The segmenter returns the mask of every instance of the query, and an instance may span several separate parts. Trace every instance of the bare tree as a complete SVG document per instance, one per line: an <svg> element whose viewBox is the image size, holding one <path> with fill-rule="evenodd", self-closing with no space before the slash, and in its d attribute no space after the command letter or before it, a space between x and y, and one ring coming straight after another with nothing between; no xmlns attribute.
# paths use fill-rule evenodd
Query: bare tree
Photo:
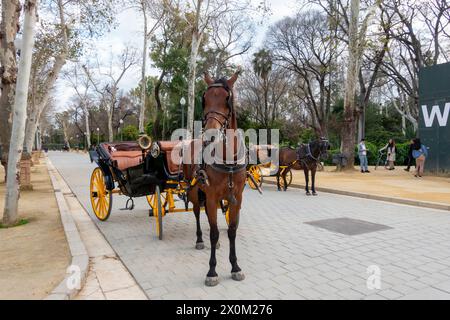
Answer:
<svg viewBox="0 0 450 320"><path fill-rule="evenodd" d="M210 40L209 59L211 60L206 63L209 65L213 75L218 78L228 73L233 69L232 62L233 59L246 53L249 51L252 45L252 38L254 34L254 30L252 24L249 20L248 16L244 15L240 12L233 12L227 12L222 16L220 20L213 20L211 23L211 32L209 36Z"/></svg>
<svg viewBox="0 0 450 320"><path fill-rule="evenodd" d="M200 47L208 31L213 21L219 21L227 12L244 12L250 10L251 6L249 0L239 1L232 0L228 1L216 0L188 0L184 18L189 25L192 33L190 54L189 61L188 90L187 130L192 134L194 121L195 97L195 83L197 79L197 61Z"/></svg>
<svg viewBox="0 0 450 320"><path fill-rule="evenodd" d="M75 91L76 95L79 100L83 110L85 121L86 142L88 151L91 146L90 128L89 115L89 96L91 88L91 82L86 75L86 73L80 72L80 65L74 65L72 69L65 73L65 78L69 83L74 91Z"/></svg>
<svg viewBox="0 0 450 320"><path fill-rule="evenodd" d="M252 120L259 124L262 128L270 129L277 125L279 121L285 119L286 113L290 105L289 93L291 88L292 77L288 76L286 70L280 67L271 68L266 74L262 75L257 68L248 67L249 71L245 72L240 81L240 87L239 94L241 102L241 108L248 111Z"/></svg>
<svg viewBox="0 0 450 320"><path fill-rule="evenodd" d="M0 101L0 142L2 146L2 157L0 161L5 168L5 174L6 172L12 124L12 111L14 103L15 88L17 77L16 51L15 42L16 35L19 30L19 19L21 8L19 0L2 0L0 32L0 88L1 92Z"/></svg>
<svg viewBox="0 0 450 320"><path fill-rule="evenodd" d="M268 34L267 43L270 47L273 53L275 61L296 75L297 90L293 92L303 103L312 119L311 123L317 134L321 136L328 136L328 130L327 126L331 105L330 83L331 81L331 70L333 67L333 60L335 49L335 45L332 39L332 32L327 23L326 16L317 11L308 11L299 13L293 18L285 18L272 27Z"/></svg>
<svg viewBox="0 0 450 320"><path fill-rule="evenodd" d="M83 65L83 68L87 77L91 83L95 92L100 96L100 101L104 103L108 114L108 141L111 142L114 140L113 121L114 111L118 102L117 96L118 98L119 85L127 71L138 63L137 53L135 49L128 46L126 46L122 53L111 58L106 72L102 72L102 67L98 61L95 68L96 70L96 74L101 76L102 80L93 76L92 72L87 65Z"/></svg>
<svg viewBox="0 0 450 320"><path fill-rule="evenodd" d="M392 27L387 31L392 40L386 57L383 62L381 69L383 73L388 79L387 96L391 98L395 108L400 114L410 121L414 128L418 129L419 101L419 70L424 67L435 65L442 62L448 62L450 58L449 50L445 50L445 46L450 44L450 3L446 0L438 0L422 1L412 0L404 1L395 0L385 1L384 5L393 18Z"/></svg>
<svg viewBox="0 0 450 320"><path fill-rule="evenodd" d="M170 2L172 0L166 0L162 1L158 0L138 0L138 3L135 5L142 14L144 21L143 44L142 58L141 75L141 87L139 117L139 131L144 132L145 121L146 89L146 64L148 57L148 41L158 28L167 13L167 6L166 2Z"/></svg>
<svg viewBox="0 0 450 320"><path fill-rule="evenodd" d="M27 0L24 5L24 28L22 42L20 49L21 51L16 89L15 93L14 112L10 147L8 157L6 192L5 199L5 204L3 216L3 225L10 226L16 224L18 220L19 181L20 175L20 162L22 155L24 139L26 112L32 56L34 43L35 27L37 19L37 0Z"/></svg>

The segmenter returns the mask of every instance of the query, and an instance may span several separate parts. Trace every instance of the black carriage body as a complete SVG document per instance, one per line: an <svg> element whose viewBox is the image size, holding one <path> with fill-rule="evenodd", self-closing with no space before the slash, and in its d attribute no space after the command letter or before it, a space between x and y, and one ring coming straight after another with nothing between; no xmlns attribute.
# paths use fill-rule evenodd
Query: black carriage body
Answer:
<svg viewBox="0 0 450 320"><path fill-rule="evenodd" d="M124 143L117 143L113 144L103 143L94 150L90 152L91 161L96 163L102 171L104 175L107 189L111 191L115 189L117 183L121 193L129 197L141 197L154 194L156 185L163 185L165 182L157 177L165 177L157 172L161 169L156 168L149 164L152 157L148 154L142 153L140 163L135 166L119 169L117 162L111 155L110 148L114 147L118 151L134 151L141 150L138 144L133 142L128 142Z"/></svg>
<svg viewBox="0 0 450 320"><path fill-rule="evenodd" d="M169 172L168 155L163 147L155 159L149 152L142 152L138 144L134 142L125 142L123 143L103 143L94 150L90 152L91 162L96 162L104 175L107 189L111 191L115 189L116 183L120 189L122 194L131 197L140 197L154 194L156 185L159 185L161 190L169 188L176 188L179 182L182 178L179 173L174 174ZM140 151L142 154L140 158L141 160L139 164L135 166L120 169L117 163L112 156L111 148L115 148L118 151Z"/></svg>

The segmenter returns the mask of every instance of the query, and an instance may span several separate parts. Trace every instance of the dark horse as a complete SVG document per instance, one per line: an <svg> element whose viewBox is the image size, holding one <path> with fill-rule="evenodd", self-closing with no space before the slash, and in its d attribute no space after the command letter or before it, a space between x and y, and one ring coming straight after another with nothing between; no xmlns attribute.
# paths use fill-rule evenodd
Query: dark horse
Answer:
<svg viewBox="0 0 450 320"><path fill-rule="evenodd" d="M317 168L320 163L321 159L326 159L328 156L328 152L330 149L330 145L327 139L323 138L307 144L303 144L296 150L288 147L280 149L279 156L279 163L280 169L277 174L277 186L279 191L281 191L280 179L283 179L285 192L287 189L286 175L289 169L298 170L303 170L305 175L306 194L310 197L311 193L309 190L309 171L311 171L311 188L313 197L318 195L315 189L315 179ZM287 170L281 170L281 167L287 167Z"/></svg>
<svg viewBox="0 0 450 320"><path fill-rule="evenodd" d="M183 171L185 179L190 182L191 187L188 193L188 200L192 202L197 224L197 239L196 248L200 250L204 248L200 223L200 207L204 204L210 227L211 254L209 264L209 270L205 282L206 286L215 286L220 282L216 271L216 253L219 237L219 230L217 224L217 209L224 200L228 202L229 216L228 236L230 243L229 259L231 264L231 275L233 280L240 281L246 279L237 262L235 242L242 199L246 178L246 165L236 163L218 163L214 162L210 164L183 164ZM200 143L205 147L214 144L220 144L224 150L228 144L227 139L227 132L231 132L231 129L237 129L237 120L233 102L233 87L238 77L239 70L229 80L223 79L213 81L209 75L205 73L205 81L208 87L203 97L203 127L204 131L212 129L220 133L221 139L206 140L205 135ZM191 157L198 156L191 147Z"/></svg>

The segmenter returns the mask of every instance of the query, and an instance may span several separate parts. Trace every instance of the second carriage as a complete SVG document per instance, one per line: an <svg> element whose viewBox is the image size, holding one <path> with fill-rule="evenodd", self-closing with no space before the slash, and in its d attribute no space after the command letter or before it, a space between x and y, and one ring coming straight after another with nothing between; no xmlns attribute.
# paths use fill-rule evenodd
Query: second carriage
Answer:
<svg viewBox="0 0 450 320"><path fill-rule="evenodd" d="M293 176L291 168L287 166L280 166L276 163L271 162L273 158L278 158L277 154L279 150L277 146L271 145L253 145L249 151L249 153L253 153L253 157L248 156L250 159L253 158L256 160L256 164L249 165L247 170L248 174L247 182L250 188L254 190L260 189L263 186L264 178L271 177L275 177L278 175L284 175L286 172L286 176L287 188L292 184ZM281 187L284 187L284 183L283 179L280 180Z"/></svg>

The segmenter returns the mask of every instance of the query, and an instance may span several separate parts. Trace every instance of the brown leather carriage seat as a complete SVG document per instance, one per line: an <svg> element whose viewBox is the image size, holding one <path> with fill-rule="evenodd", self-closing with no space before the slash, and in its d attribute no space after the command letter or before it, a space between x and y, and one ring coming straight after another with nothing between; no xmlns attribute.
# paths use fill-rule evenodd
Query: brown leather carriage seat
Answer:
<svg viewBox="0 0 450 320"><path fill-rule="evenodd" d="M143 162L142 151L138 144L134 142L124 142L122 143L104 143L101 145L110 155L111 159L116 165L119 170L125 170L129 168L137 166Z"/></svg>
<svg viewBox="0 0 450 320"><path fill-rule="evenodd" d="M177 175L181 172L180 164L181 150L184 142L178 141L158 141L161 151L165 153L165 156L167 165L167 169L171 175ZM171 157L173 153L173 158Z"/></svg>

